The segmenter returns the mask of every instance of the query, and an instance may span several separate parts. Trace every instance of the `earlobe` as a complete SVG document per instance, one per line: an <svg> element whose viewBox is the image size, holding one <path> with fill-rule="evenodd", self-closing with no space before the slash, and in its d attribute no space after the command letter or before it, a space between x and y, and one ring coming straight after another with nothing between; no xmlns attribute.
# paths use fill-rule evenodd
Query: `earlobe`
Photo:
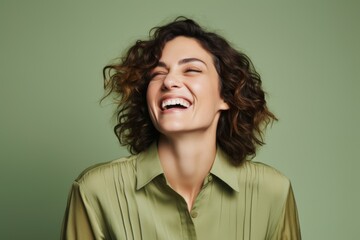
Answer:
<svg viewBox="0 0 360 240"><path fill-rule="evenodd" d="M229 106L223 99L220 105L220 110L228 110L229 108Z"/></svg>

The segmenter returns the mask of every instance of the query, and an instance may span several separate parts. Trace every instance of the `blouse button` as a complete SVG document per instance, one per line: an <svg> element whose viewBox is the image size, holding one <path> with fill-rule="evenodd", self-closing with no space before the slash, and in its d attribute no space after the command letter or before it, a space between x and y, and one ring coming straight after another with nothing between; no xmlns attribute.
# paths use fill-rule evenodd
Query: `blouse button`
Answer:
<svg viewBox="0 0 360 240"><path fill-rule="evenodd" d="M213 179L212 175L209 175L208 177L208 181L211 182Z"/></svg>
<svg viewBox="0 0 360 240"><path fill-rule="evenodd" d="M192 218L196 218L198 216L198 212L194 211L190 211L192 212L190 214Z"/></svg>

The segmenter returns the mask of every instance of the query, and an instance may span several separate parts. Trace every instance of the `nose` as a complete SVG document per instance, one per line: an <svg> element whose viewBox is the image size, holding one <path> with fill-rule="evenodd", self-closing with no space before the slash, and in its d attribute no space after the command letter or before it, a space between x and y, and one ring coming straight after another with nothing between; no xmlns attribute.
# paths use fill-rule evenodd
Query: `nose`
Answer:
<svg viewBox="0 0 360 240"><path fill-rule="evenodd" d="M182 83L181 80L180 80L173 74L168 73L165 78L163 82L163 87L164 91L166 89L168 90L173 88L177 88L181 87Z"/></svg>

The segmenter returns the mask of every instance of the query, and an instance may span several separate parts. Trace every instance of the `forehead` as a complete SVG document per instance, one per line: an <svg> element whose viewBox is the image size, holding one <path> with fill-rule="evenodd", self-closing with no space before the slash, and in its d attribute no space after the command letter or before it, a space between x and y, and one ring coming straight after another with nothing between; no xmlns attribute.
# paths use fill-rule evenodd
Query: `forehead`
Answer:
<svg viewBox="0 0 360 240"><path fill-rule="evenodd" d="M179 36L167 42L162 50L161 61L169 61L173 59L175 59L179 60L179 59L192 57L199 58L204 61L208 62L211 61L212 63L212 55L206 50L205 50L197 40L193 38L183 36Z"/></svg>

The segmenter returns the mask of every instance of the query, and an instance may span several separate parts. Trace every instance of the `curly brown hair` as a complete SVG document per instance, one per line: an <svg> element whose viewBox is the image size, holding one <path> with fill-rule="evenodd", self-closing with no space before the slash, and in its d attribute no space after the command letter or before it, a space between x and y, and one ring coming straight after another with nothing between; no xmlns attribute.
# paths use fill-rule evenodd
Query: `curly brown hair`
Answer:
<svg viewBox="0 0 360 240"><path fill-rule="evenodd" d="M217 128L217 145L229 155L233 164L240 165L244 160L255 156L257 146L264 145L263 134L266 126L277 118L268 109L266 105L265 94L261 86L261 79L249 58L243 53L236 50L222 37L215 33L206 31L193 20L183 17L178 17L174 21L162 26L153 28L150 32L148 40L138 40L117 63L108 65L103 69L104 81L104 87L107 91L106 97L114 93L117 106L117 123L114 130L121 144L128 147L129 151L134 154L144 151L159 137L159 133L155 128L149 116L146 99L146 93L150 77L151 70L156 67L161 56L162 50L167 42L178 36L183 36L196 39L201 45L206 50L213 56L214 64L220 78L220 95L229 106L229 110L222 111Z"/></svg>

